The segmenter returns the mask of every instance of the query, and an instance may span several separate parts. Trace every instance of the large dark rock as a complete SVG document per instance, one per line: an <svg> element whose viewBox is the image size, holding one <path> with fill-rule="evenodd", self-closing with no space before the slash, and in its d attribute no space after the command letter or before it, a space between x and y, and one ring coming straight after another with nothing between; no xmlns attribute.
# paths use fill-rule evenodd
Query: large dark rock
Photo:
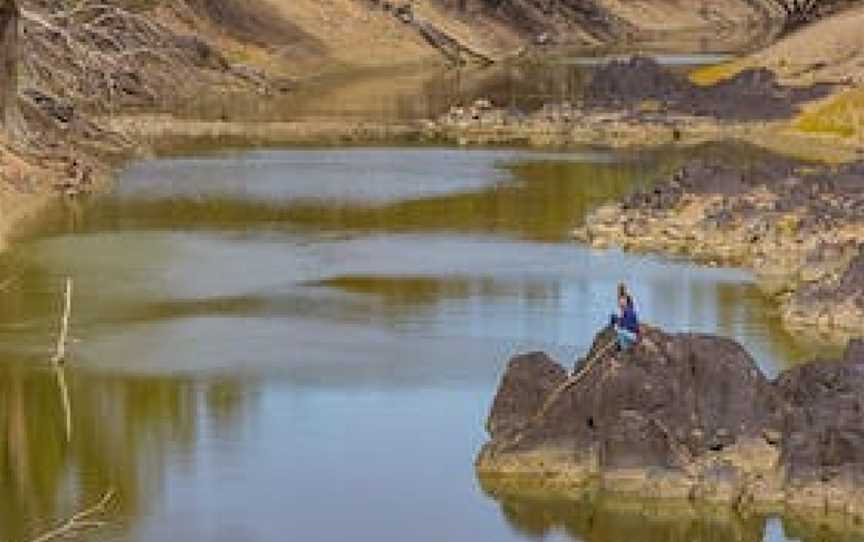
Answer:
<svg viewBox="0 0 864 542"><path fill-rule="evenodd" d="M789 479L799 481L830 481L838 477L859 479L864 483L864 360L861 342L852 342L843 361L817 362L797 367L782 374L775 384L786 404L783 433L782 461Z"/></svg>
<svg viewBox="0 0 864 542"><path fill-rule="evenodd" d="M655 495L702 496L737 504L755 499L775 503L790 499L789 488L817 485L820 491L857 491L864 482L864 341L851 342L843 361L816 362L786 371L773 382L767 380L746 351L733 340L709 335L670 334L654 329L645 329L640 343L630 351L620 352L614 346L611 330L599 333L587 358L579 363L569 379L562 368L540 352L512 359L490 412L488 427L491 438L478 456L477 469L487 485L489 476L526 476L561 486L579 487L590 479L599 479L602 486L618 490L615 484L626 478L623 490Z"/></svg>
<svg viewBox="0 0 864 542"><path fill-rule="evenodd" d="M493 405L492 412L487 421L487 430L493 438L511 434L523 428L541 407L544 400L562 382L566 379L566 371L556 362L543 353L537 352L514 357L510 362Z"/></svg>
<svg viewBox="0 0 864 542"><path fill-rule="evenodd" d="M857 340L850 341L847 351L844 357L844 361L847 363L852 363L864 365L864 339L859 339Z"/></svg>
<svg viewBox="0 0 864 542"><path fill-rule="evenodd" d="M732 340L704 335L671 335L655 330L647 330L641 342L631 351L622 353L604 347L613 339L608 331L599 336L586 362L593 362L580 381L552 400L541 417L536 415L555 387L564 380L563 371L555 368L545 356L535 355L514 359L495 400L489 419L490 434L494 437L488 451L512 450L521 451L549 446L569 448L578 455L596 453L600 466L610 468L644 466L683 468L694 458L712 450L719 451L744 438L758 439L776 417L776 401L772 387L743 348ZM525 381L531 374L537 377L534 385ZM539 361L536 367L530 368L532 358Z"/></svg>

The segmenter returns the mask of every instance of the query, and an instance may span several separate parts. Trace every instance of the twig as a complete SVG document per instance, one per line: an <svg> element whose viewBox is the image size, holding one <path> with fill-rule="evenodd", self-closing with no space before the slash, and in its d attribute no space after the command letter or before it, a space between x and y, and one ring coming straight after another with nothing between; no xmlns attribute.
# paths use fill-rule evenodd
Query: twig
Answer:
<svg viewBox="0 0 864 542"><path fill-rule="evenodd" d="M66 347L68 339L68 333L72 307L73 280L67 276L66 282L65 297L63 313L61 321L61 326L56 349L52 362L55 366L64 363L66 359Z"/></svg>
<svg viewBox="0 0 864 542"><path fill-rule="evenodd" d="M8 278L1 282L0 283L0 293L4 292L11 287L18 278L17 276L13 276L9 278Z"/></svg>
<svg viewBox="0 0 864 542"><path fill-rule="evenodd" d="M105 494L100 501L93 506L83 511L76 514L59 527L48 532L31 541L32 542L47 542L54 539L67 536L83 530L97 528L104 526L107 522L100 520L96 520L92 519L94 515L104 511L106 507L113 499L115 494L114 489L110 489Z"/></svg>

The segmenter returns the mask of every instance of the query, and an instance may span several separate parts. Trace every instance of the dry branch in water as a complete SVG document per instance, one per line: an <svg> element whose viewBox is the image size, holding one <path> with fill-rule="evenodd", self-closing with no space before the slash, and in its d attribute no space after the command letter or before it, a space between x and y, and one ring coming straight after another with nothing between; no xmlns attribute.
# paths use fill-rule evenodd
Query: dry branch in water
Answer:
<svg viewBox="0 0 864 542"><path fill-rule="evenodd" d="M63 310L60 325L60 329L55 354L52 359L53 365L59 365L66 361L66 348L68 340L68 335L72 306L73 282L72 278L67 278L65 289Z"/></svg>
<svg viewBox="0 0 864 542"><path fill-rule="evenodd" d="M59 334L55 354L52 358L52 362L63 408L65 425L65 433L67 442L71 442L72 434L72 425L71 402L65 376L65 372L62 365L66 359L66 348L71 317L73 286L73 280L67 277L64 295L64 302Z"/></svg>
<svg viewBox="0 0 864 542"><path fill-rule="evenodd" d="M83 511L76 514L59 527L48 532L31 541L32 542L46 542L60 538L65 538L79 533L83 531L102 527L106 525L106 521L93 518L98 514L104 512L107 506L114 498L115 493L112 488L103 496L101 500L91 507Z"/></svg>

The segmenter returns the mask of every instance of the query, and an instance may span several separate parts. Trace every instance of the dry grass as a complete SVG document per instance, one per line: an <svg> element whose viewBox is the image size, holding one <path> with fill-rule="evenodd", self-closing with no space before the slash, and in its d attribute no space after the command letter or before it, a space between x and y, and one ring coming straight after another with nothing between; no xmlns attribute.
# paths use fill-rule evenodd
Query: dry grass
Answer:
<svg viewBox="0 0 864 542"><path fill-rule="evenodd" d="M799 130L810 133L824 133L838 135L844 137L860 136L864 135L864 85L854 89L846 91L824 102L810 108L797 118L793 126Z"/></svg>
<svg viewBox="0 0 864 542"><path fill-rule="evenodd" d="M401 23L391 14L378 9L371 9L371 2L352 0L258 0L268 5L279 15L322 44L325 53L316 59L317 63L300 60L303 65L303 75L312 75L322 72L343 71L348 68L392 66L425 60L440 61L439 53L427 45L415 30Z"/></svg>
<svg viewBox="0 0 864 542"><path fill-rule="evenodd" d="M710 86L733 77L751 66L745 59L741 60L736 60L720 64L703 67L693 71L688 78L695 84L703 86Z"/></svg>
<svg viewBox="0 0 864 542"><path fill-rule="evenodd" d="M783 83L790 85L809 85L819 83L842 83L842 90L825 100L809 105L791 124L790 136L793 131L802 136L826 136L837 141L837 137L852 141L855 137L864 139L864 30L864 6L842 12L792 34L761 52L731 62L696 70L690 76L691 81L700 85L712 85L729 78L750 67L766 67L775 72ZM849 83L857 85L850 89Z"/></svg>

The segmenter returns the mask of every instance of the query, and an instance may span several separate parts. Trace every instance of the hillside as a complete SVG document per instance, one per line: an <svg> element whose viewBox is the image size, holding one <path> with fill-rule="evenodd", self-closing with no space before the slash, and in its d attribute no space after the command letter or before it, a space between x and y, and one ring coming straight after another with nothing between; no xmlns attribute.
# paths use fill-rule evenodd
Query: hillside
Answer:
<svg viewBox="0 0 864 542"><path fill-rule="evenodd" d="M771 0L723 0L708 2L689 0L265 0L246 2L238 0L189 0L199 14L209 14L210 29L225 34L236 41L230 48L242 59L270 62L286 59L285 70L298 75L352 68L375 67L442 60L442 55L419 29L426 23L462 45L482 51L494 58L504 58L536 43L589 47L656 39L660 35L690 32L695 43L700 40L727 44L731 48L747 47L758 39L769 39L776 28L780 14ZM265 51L248 51L249 41ZM282 32L272 32L279 26L285 27ZM166 3L180 0L161 0Z"/></svg>
<svg viewBox="0 0 864 542"><path fill-rule="evenodd" d="M810 85L816 83L830 83L837 86L830 97L808 107L793 124L797 130L808 133L838 135L845 138L864 138L864 30L864 6L841 12L791 34L763 51L728 64L702 70L694 74L693 79L704 84L711 84L731 76L749 67L766 67L776 73L783 82L792 85Z"/></svg>

